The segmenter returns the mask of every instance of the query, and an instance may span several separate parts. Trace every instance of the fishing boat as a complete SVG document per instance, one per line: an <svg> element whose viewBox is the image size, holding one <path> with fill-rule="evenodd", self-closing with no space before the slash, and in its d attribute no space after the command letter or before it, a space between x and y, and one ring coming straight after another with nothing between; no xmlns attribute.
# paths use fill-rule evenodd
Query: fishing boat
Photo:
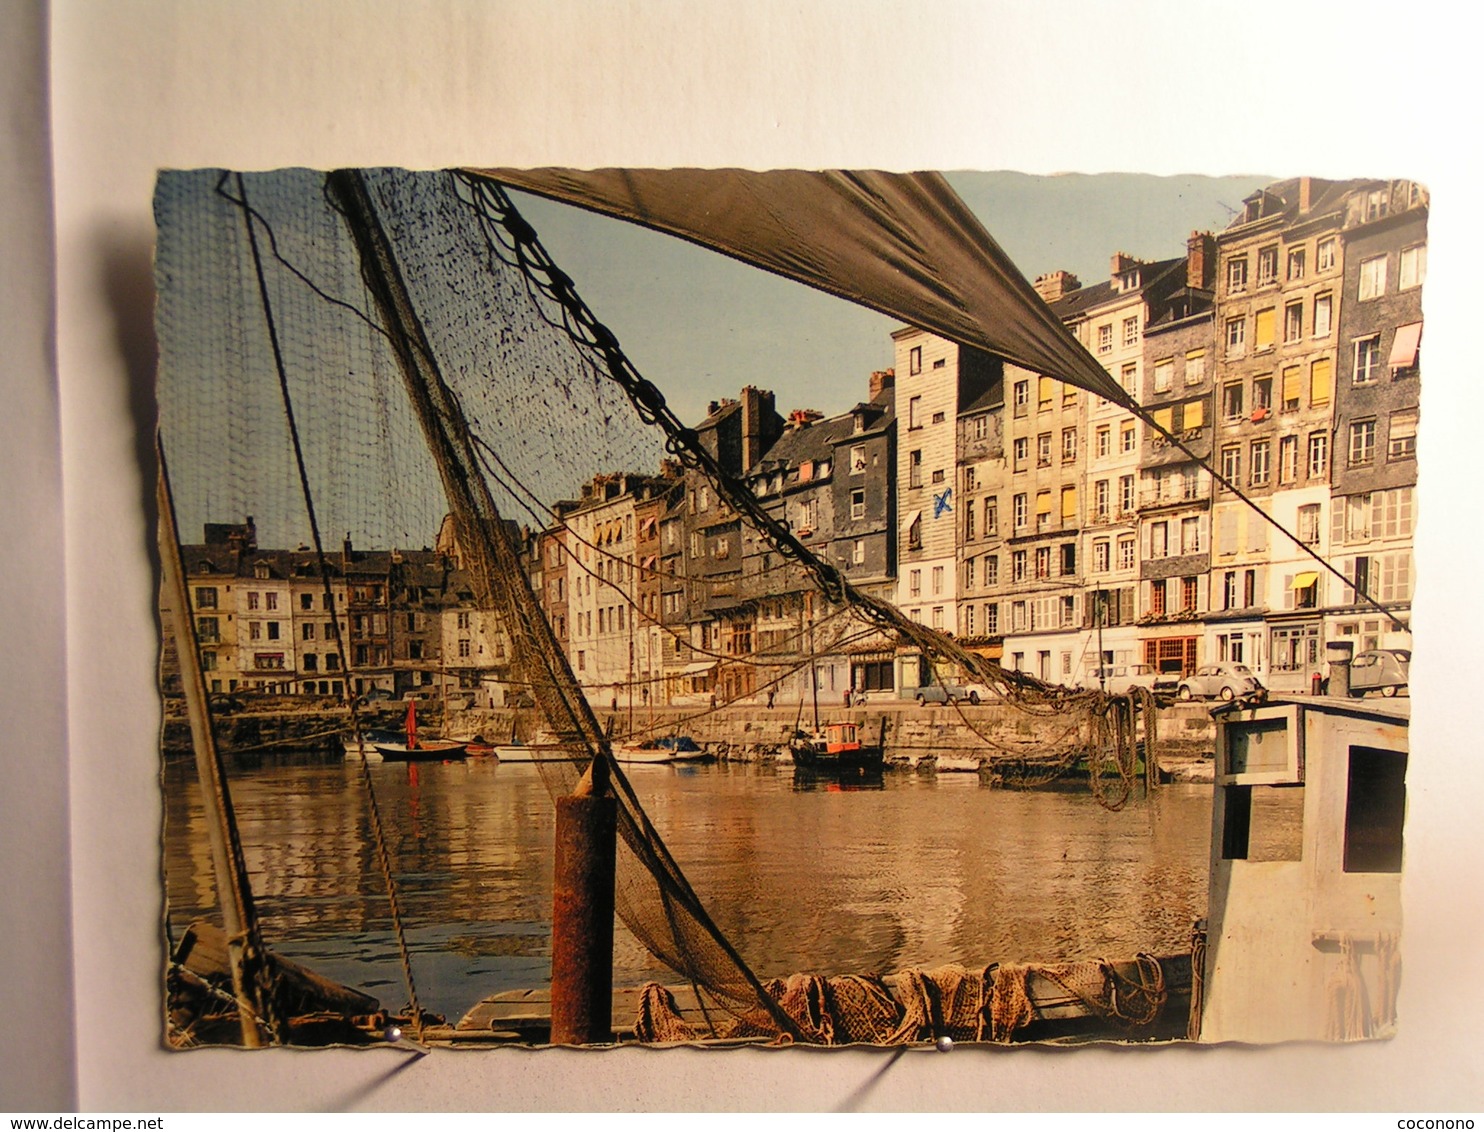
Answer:
<svg viewBox="0 0 1484 1132"><path fill-rule="evenodd" d="M851 721L830 723L821 728L817 727L812 731L796 730L789 744L796 766L823 769L834 767L880 767L884 758L881 745L867 745L862 743L859 736L859 725Z"/></svg>
<svg viewBox="0 0 1484 1132"><path fill-rule="evenodd" d="M614 757L619 763L636 764L656 764L706 761L714 757L687 736L657 737L634 743L617 744L613 746Z"/></svg>
<svg viewBox="0 0 1484 1132"><path fill-rule="evenodd" d="M462 760L466 758L467 744L449 740L419 740L416 725L416 700L408 700L405 742L378 742L373 745L384 761L403 762L420 762Z"/></svg>

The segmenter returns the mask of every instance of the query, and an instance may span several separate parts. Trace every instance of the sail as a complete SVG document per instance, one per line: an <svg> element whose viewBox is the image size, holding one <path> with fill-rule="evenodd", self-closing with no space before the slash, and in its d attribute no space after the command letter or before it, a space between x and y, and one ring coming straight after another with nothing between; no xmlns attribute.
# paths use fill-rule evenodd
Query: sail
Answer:
<svg viewBox="0 0 1484 1132"><path fill-rule="evenodd" d="M513 187L675 235L1005 359L1126 406L1131 398L1068 331L941 174L868 171L623 170L503 169L468 170Z"/></svg>

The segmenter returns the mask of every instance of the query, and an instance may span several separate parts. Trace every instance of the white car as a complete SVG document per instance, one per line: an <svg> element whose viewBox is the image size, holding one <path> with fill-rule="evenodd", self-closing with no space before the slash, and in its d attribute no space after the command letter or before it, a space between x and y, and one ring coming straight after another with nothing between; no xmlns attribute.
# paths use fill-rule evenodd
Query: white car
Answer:
<svg viewBox="0 0 1484 1132"><path fill-rule="evenodd" d="M1155 693L1160 674L1151 666L1142 664L1113 664L1103 666L1101 682L1098 668L1094 667L1085 674L1079 683L1079 687L1090 690L1104 690L1111 695L1124 695L1137 686Z"/></svg>
<svg viewBox="0 0 1484 1132"><path fill-rule="evenodd" d="M1221 662L1200 667L1191 675L1183 679L1178 686L1177 695L1180 700L1188 701L1194 698L1218 698L1229 701L1238 696L1259 690L1262 686L1247 665L1229 662Z"/></svg>

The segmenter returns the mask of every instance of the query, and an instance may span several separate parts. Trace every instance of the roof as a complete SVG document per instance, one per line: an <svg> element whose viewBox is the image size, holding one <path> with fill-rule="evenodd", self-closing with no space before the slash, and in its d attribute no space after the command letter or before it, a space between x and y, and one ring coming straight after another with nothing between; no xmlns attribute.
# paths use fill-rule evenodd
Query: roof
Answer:
<svg viewBox="0 0 1484 1132"><path fill-rule="evenodd" d="M1141 284L1139 288L1128 291L1119 291L1112 280L1107 280L1069 292L1050 304L1052 311L1065 322L1081 317L1102 306L1125 300L1130 296L1140 294L1167 276L1170 271L1178 267L1183 271L1186 260L1183 256L1170 259L1141 263Z"/></svg>

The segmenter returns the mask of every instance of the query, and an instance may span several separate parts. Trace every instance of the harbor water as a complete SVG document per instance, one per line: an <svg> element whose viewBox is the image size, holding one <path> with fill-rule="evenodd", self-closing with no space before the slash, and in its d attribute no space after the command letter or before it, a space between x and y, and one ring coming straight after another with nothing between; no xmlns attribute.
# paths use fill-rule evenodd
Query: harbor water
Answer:
<svg viewBox="0 0 1484 1132"><path fill-rule="evenodd" d="M759 976L892 972L906 967L1167 954L1188 950L1192 922L1205 914L1211 787L1172 784L1115 812L1099 807L1084 786L1026 791L994 789L972 774L886 773L874 789L845 789L830 780L797 779L791 765L721 763L631 768L630 778L655 825L720 927ZM422 1006L454 1020L487 994L548 984L554 809L535 766L473 760L447 764L376 764L370 768ZM398 1009L408 1001L374 838L370 803L357 763L285 754L231 772L230 785L267 945ZM166 764L164 852L171 940L196 918L218 919L200 796L189 759ZM615 945L615 986L684 981L648 955L620 924Z"/></svg>

